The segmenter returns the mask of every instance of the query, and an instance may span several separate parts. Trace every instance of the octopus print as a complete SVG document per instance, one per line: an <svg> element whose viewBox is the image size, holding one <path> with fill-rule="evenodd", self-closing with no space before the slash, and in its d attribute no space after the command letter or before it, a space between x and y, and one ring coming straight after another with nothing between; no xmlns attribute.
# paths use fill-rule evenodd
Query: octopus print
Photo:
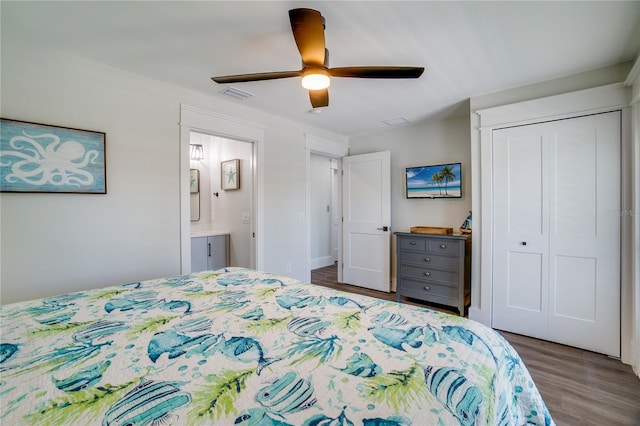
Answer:
<svg viewBox="0 0 640 426"><path fill-rule="evenodd" d="M12 126L13 121L6 123L3 119L2 149L0 153L0 167L2 167L2 189L12 188L21 191L44 189L48 192L106 192L100 190L104 185L104 153L99 148L103 147L87 139L83 132L70 129L54 128L59 131L53 131L46 126L32 125L27 127L28 123ZM103 174L95 173L101 169ZM98 191L92 190L97 187Z"/></svg>

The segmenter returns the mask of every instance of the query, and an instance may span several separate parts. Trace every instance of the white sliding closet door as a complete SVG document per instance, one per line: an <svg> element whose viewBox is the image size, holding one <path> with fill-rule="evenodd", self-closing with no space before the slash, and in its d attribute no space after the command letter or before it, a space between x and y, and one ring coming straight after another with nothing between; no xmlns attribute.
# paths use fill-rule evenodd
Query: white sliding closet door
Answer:
<svg viewBox="0 0 640 426"><path fill-rule="evenodd" d="M614 356L620 356L620 219L618 213L620 209L620 112L607 113L493 131L494 247L493 324L496 328L550 340Z"/></svg>

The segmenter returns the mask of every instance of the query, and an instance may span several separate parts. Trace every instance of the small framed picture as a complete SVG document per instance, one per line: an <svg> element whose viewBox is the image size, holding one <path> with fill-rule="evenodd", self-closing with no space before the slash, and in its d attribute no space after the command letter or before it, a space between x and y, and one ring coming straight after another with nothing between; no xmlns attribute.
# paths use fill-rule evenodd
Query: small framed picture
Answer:
<svg viewBox="0 0 640 426"><path fill-rule="evenodd" d="M199 193L199 170L197 169L190 169L190 193Z"/></svg>
<svg viewBox="0 0 640 426"><path fill-rule="evenodd" d="M240 188L239 159L234 159L221 162L221 190L236 190Z"/></svg>

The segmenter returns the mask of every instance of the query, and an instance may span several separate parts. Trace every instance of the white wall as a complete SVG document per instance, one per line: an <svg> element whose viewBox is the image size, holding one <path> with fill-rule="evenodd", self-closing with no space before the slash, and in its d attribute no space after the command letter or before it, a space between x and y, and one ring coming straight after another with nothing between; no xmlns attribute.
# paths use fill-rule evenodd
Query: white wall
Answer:
<svg viewBox="0 0 640 426"><path fill-rule="evenodd" d="M265 265L269 265L269 270L295 277L304 281L308 273L306 264L307 258L305 223L306 199L305 195L306 181L306 153L303 133L279 128L273 128L266 130L266 139L278 143L265 148L264 168L270 171L265 177L264 188L264 201L265 211L270 212L269 219L265 225L264 234L265 247L264 252Z"/></svg>
<svg viewBox="0 0 640 426"><path fill-rule="evenodd" d="M4 303L180 273L179 120L180 102L266 126L264 178L265 191L263 240L265 254L264 269L305 279L305 131L347 144L345 138L250 109L240 103L209 96L12 39L3 33L0 104L2 117L106 132L107 195L23 194L0 194L1 278L0 301Z"/></svg>
<svg viewBox="0 0 640 426"><path fill-rule="evenodd" d="M330 158L314 154L311 154L310 161L310 185L311 207L310 211L311 233L311 254L310 265L311 269L319 268L333 264L332 229L332 210L331 212L332 178L333 171L331 168L331 162Z"/></svg>

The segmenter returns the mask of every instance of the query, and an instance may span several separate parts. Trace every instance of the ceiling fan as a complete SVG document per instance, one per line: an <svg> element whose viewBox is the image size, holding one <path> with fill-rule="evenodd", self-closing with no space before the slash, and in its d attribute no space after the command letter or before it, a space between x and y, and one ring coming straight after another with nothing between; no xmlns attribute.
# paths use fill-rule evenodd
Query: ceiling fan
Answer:
<svg viewBox="0 0 640 426"><path fill-rule="evenodd" d="M325 21L320 12L310 9L301 8L289 10L289 17L294 38L302 59L303 66L302 70L258 73L212 77L213 81L220 84L267 80L302 76L302 86L308 90L313 108L326 107L329 103L328 88L330 84L330 77L342 77L392 79L417 78L421 76L424 71L423 67L385 66L360 66L329 68L328 63L328 51L325 47L325 39L324 35Z"/></svg>

